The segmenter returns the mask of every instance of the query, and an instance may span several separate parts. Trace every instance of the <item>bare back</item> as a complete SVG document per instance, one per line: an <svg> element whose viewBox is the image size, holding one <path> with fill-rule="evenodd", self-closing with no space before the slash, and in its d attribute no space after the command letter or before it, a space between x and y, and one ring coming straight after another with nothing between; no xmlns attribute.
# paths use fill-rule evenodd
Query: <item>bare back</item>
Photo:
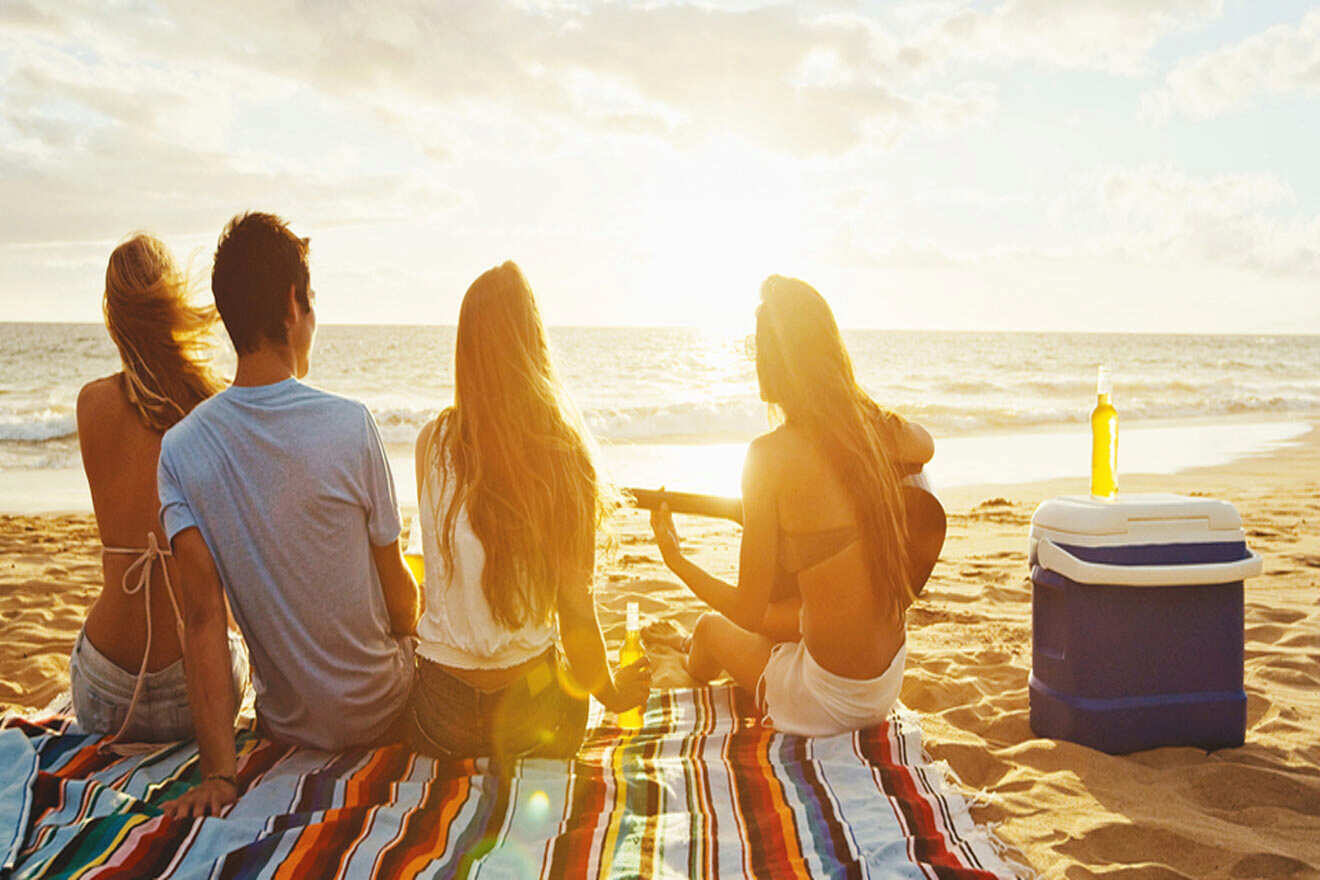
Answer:
<svg viewBox="0 0 1320 880"><path fill-rule="evenodd" d="M145 548L148 532L154 532L162 548L168 546L158 518L159 508L156 477L161 435L145 425L128 399L121 373L88 383L80 393L77 404L78 433L84 469L89 484L101 542L104 547ZM127 554L102 553L104 587L89 612L85 627L86 635L100 652L124 669L136 671L141 664L146 637L146 611L143 594L125 595L121 582L136 556ZM156 564L151 583L153 640L147 666L149 671L159 670L181 658L181 651L172 610L160 567ZM138 576L134 571L129 584L135 583Z"/></svg>
<svg viewBox="0 0 1320 880"><path fill-rule="evenodd" d="M825 669L848 678L863 679L881 675L905 640L904 621L887 612L872 583L862 540L846 542L833 554L796 572L802 600L802 634L809 652ZM794 541L796 536L857 527L856 519L845 487L822 453L804 434L787 424L773 433L767 464L773 468L780 541Z"/></svg>

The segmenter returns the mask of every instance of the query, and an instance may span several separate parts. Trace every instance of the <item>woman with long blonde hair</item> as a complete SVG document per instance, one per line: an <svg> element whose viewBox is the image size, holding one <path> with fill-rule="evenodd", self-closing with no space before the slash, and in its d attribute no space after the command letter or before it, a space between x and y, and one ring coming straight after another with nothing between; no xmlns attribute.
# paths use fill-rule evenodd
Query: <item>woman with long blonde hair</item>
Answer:
<svg viewBox="0 0 1320 880"><path fill-rule="evenodd" d="M156 477L162 434L223 385L207 364L209 333L217 320L213 310L191 304L189 281L160 240L138 233L115 248L107 264L103 305L106 328L120 355L121 370L83 386L77 401L78 437L102 546L104 587L92 606L70 657L70 679L75 712L82 730L134 741L166 741L192 737L192 724L183 669L175 567L160 525ZM247 665L244 646L239 639L231 644L236 692L245 685Z"/></svg>
<svg viewBox="0 0 1320 880"><path fill-rule="evenodd" d="M689 674L705 682L726 670L739 685L755 693L767 721L780 730L807 735L835 734L881 722L899 694L905 655L905 611L915 597L909 574L907 525L900 479L931 458L934 446L925 430L879 407L859 385L832 312L820 293L801 280L772 275L762 286L754 343L761 397L781 413L782 425L750 443L743 474L743 532L737 585L714 578L684 556L667 507L652 513L652 526L665 563L713 611L700 618L690 638L683 642ZM653 640L673 643L673 633L659 632Z"/></svg>
<svg viewBox="0 0 1320 880"><path fill-rule="evenodd" d="M516 263L507 262L482 274L467 290L461 307L456 339L454 404L422 429L415 448L424 562L425 611L418 626L418 671L409 711L412 744L420 751L441 756L571 754L582 740L586 715L585 694L572 685L574 678L611 710L620 713L645 701L649 688L649 667L640 663L610 674L591 594L597 530L610 506L592 459L588 436L554 373L544 328L531 289ZM559 634L572 674L560 668L555 645Z"/></svg>

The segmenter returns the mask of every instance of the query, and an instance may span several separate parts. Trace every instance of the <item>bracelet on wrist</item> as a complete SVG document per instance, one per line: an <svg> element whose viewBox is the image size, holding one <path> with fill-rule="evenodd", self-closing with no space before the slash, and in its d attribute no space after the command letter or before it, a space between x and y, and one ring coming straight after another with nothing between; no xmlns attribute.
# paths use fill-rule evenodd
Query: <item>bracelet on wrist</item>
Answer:
<svg viewBox="0 0 1320 880"><path fill-rule="evenodd" d="M236 795L239 793L239 785L235 776L221 773L213 773L205 776L202 782L207 782L215 780L226 782L233 788Z"/></svg>

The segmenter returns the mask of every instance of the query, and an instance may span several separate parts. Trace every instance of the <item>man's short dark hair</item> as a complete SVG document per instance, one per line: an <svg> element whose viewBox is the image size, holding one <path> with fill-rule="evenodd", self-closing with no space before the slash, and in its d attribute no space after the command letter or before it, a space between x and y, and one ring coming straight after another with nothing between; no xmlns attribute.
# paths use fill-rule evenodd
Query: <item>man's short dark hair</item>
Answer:
<svg viewBox="0 0 1320 880"><path fill-rule="evenodd" d="M308 239L295 236L281 218L269 213L249 212L232 218L222 234L215 253L212 276L212 290L219 313L238 354L251 353L259 348L263 340L287 342L284 323L289 287L293 285L297 302L304 308L310 308L309 296Z"/></svg>

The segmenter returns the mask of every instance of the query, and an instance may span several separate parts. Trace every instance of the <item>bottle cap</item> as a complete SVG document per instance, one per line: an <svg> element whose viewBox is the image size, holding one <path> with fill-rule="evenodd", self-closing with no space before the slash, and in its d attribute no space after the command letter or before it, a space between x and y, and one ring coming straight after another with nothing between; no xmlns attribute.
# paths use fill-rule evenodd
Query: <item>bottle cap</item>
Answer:
<svg viewBox="0 0 1320 880"><path fill-rule="evenodd" d="M634 601L629 601L626 607L626 630L629 632L640 632L640 616L638 603Z"/></svg>
<svg viewBox="0 0 1320 880"><path fill-rule="evenodd" d="M1112 381L1108 367L1102 364L1098 367L1097 384L1097 393L1107 395L1112 393Z"/></svg>

